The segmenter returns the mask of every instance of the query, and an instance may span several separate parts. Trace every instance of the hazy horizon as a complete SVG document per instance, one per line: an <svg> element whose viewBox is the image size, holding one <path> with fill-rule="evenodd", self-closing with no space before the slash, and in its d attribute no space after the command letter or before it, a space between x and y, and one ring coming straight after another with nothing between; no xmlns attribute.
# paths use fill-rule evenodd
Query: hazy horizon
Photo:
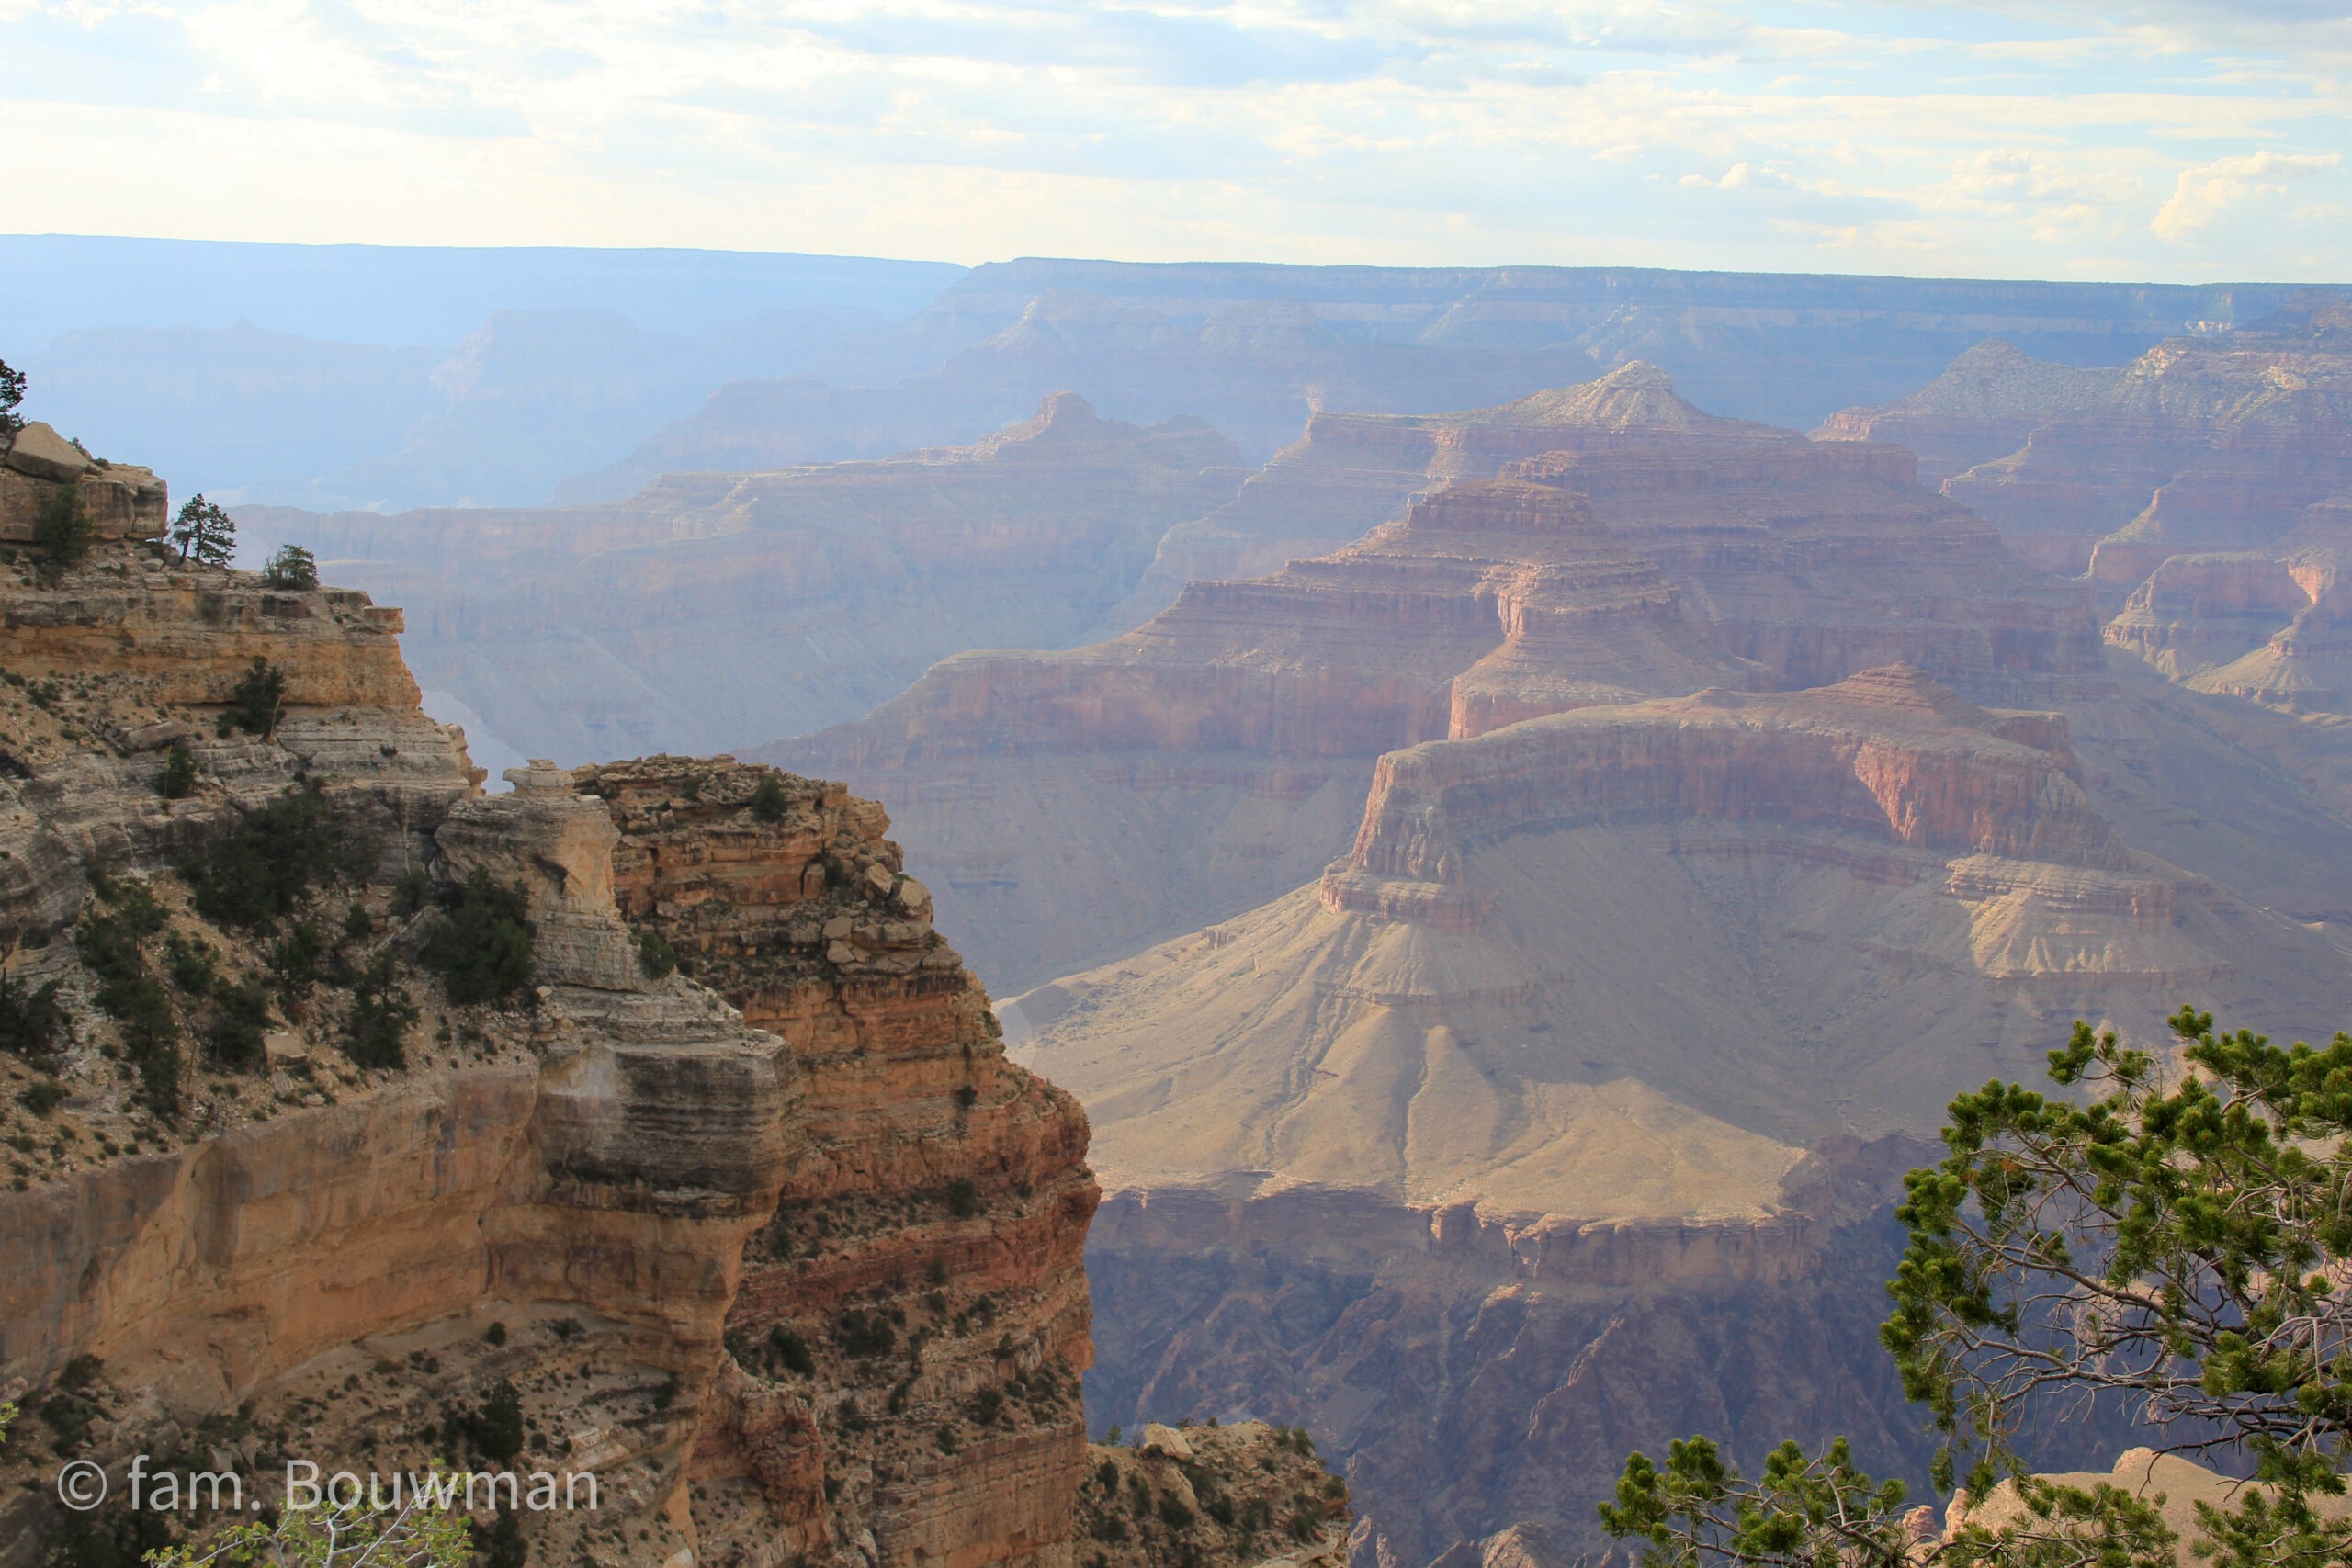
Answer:
<svg viewBox="0 0 2352 1568"><path fill-rule="evenodd" d="M188 6L1 0L0 135L47 152L17 168L0 223L14 232L105 233L133 210L158 235L287 243L616 248L654 237L687 248L978 261L1020 255L1425 265L1553 265L1996 278L2329 281L2352 243L2352 173L2345 166L2352 11L2342 0L2134 0L2130 4L1698 4L1224 6L912 1L887 7L504 3L447 8L390 0Z"/></svg>

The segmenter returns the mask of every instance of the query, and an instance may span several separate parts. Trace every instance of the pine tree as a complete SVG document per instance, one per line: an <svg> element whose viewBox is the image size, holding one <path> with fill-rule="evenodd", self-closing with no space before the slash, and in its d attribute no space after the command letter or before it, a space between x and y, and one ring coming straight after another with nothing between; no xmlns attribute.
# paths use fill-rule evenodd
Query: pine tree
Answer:
<svg viewBox="0 0 2352 1568"><path fill-rule="evenodd" d="M282 547L270 557L264 569L265 579L273 586L283 589L308 590L317 587L319 580L315 558L311 552L300 546L289 544Z"/></svg>
<svg viewBox="0 0 2352 1568"><path fill-rule="evenodd" d="M1610 1534L1649 1542L1643 1562L1685 1568L2021 1568L2149 1567L2191 1562L2154 1508L2109 1483L2080 1490L2036 1478L2015 1441L2035 1404L2098 1395L2122 1402L2161 1451L2214 1452L2248 1465L2258 1483L2226 1510L2199 1502L2193 1554L2224 1568L2336 1568L2352 1560L2352 1518L2328 1517L2314 1502L2344 1495L2352 1465L2352 1034L2286 1049L2186 1009L2169 1021L2182 1046L2177 1067L2078 1022L2068 1047L2049 1057L2056 1097L1997 1081L1951 1102L1943 1163L1910 1173L1897 1218L1911 1232L1881 1338L1942 1439L1931 1478L1980 1498L2012 1476L2022 1509L2006 1524L1966 1523L1949 1541L1922 1540L1910 1528L1903 1485L1861 1472L1842 1438L1816 1456L1791 1441L1770 1455L1761 1478L1745 1479L1703 1436L1673 1442L1663 1465L1635 1452L1600 1515Z"/></svg>
<svg viewBox="0 0 2352 1568"><path fill-rule="evenodd" d="M193 558L199 565L226 568L234 554L235 526L228 513L198 493L182 505L169 536L179 547L184 560Z"/></svg>
<svg viewBox="0 0 2352 1568"><path fill-rule="evenodd" d="M26 389L27 378L25 374L0 361L0 439L11 439L25 423L16 411L20 406Z"/></svg>

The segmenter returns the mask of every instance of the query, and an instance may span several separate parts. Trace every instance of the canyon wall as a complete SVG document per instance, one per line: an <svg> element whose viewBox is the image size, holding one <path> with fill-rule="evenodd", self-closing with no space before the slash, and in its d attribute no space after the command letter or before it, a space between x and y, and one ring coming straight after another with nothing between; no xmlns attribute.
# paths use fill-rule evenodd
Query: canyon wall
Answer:
<svg viewBox="0 0 2352 1568"><path fill-rule="evenodd" d="M2037 362L1999 343L1972 350L1935 382L1894 405L1845 411L1815 434L1831 439L1894 437L1939 454L1944 492L1984 513L2022 557L2054 570L2079 575L2102 609L2106 641L2189 689L2310 721L2282 728L2224 714L2216 722L2248 732L2281 770L2337 806L2352 800L2351 731L2344 722L2352 695L2344 565L2352 556L2352 313L2328 291L2312 290L2240 330L2165 341L2124 367L2086 371Z"/></svg>
<svg viewBox="0 0 2352 1568"><path fill-rule="evenodd" d="M1193 581L1162 614L1120 638L1069 652L970 652L945 660L863 721L755 753L791 767L840 774L890 804L907 835L942 872L942 904L968 931L979 971L1003 987L1023 987L1263 902L1344 848L1342 787L1360 787L1369 760L1392 749L1571 708L1699 689L1814 685L1900 660L1993 702L2041 701L2108 690L2106 655L2087 595L2018 563L1981 519L1916 484L1910 454L1885 446L1819 444L1695 410L1654 367L1630 365L1598 381L1463 415L1329 419L1299 451L1250 481L1305 492L1330 473L1348 495L1374 465L1339 453L1378 450L1394 486L1429 487L1396 520L1354 543L1256 580ZM1105 847L1090 862L1057 852L1071 839ZM1202 845L1226 860L1213 877L1198 878Z"/></svg>
<svg viewBox="0 0 2352 1568"><path fill-rule="evenodd" d="M293 541L315 551L329 575L405 604L407 652L427 690L458 699L515 751L574 761L662 750L709 750L850 719L897 693L938 658L972 647L1068 644L1083 637L1136 585L1168 525L1208 512L1231 496L1243 477L1232 446L1196 420L1176 419L1148 430L1098 418L1081 399L1052 396L1034 414L967 447L916 450L884 460L772 471L672 474L623 502L575 508L315 514L283 509L239 509L249 547Z"/></svg>
<svg viewBox="0 0 2352 1568"><path fill-rule="evenodd" d="M618 499L662 471L752 468L851 457L978 435L1056 389L1078 389L1111 415L1143 423L1185 412L1209 419L1261 462L1319 412L1419 412L1497 403L1642 359L1667 367L1711 408L1801 428L1843 406L1899 397L1970 344L1997 334L2042 357L2076 365L2115 365L2191 322L2248 321L2278 308L2293 290L2245 285L2190 288L1665 272L1640 268L1368 268L1211 264L1154 265L1027 258L978 267L908 321L842 339L806 377L731 383L618 462L565 486L565 500Z"/></svg>
<svg viewBox="0 0 2352 1568"><path fill-rule="evenodd" d="M1081 1242L1095 1201L1084 1118L1069 1097L1005 1061L986 997L939 936L874 803L765 769L667 757L572 774L547 763L509 771L512 793L483 796L459 733L424 718L398 651L399 616L350 590L274 591L251 575L186 564L141 536L161 529L154 514L51 573L21 558L1 583L1 911L9 1009L52 998L60 1015L0 1051L12 1190L0 1192L0 1393L27 1410L6 1450L0 1562L153 1545L119 1502L131 1455L234 1472L252 1497L276 1501L286 1460L390 1474L481 1451L500 1398L514 1400L513 1469L594 1477L597 1505L520 1516L534 1560L623 1563L1065 1563L1087 1454L1078 1384L1091 1350ZM483 886L514 887L531 960L528 985L461 995L436 942ZM113 1511L80 1517L56 1509L48 1482L67 1455L95 1459L116 1482ZM258 661L280 684L264 714L230 690Z"/></svg>
<svg viewBox="0 0 2352 1568"><path fill-rule="evenodd" d="M1900 1170L1928 1158L1949 1097L1994 1077L2032 1082L2078 1015L2155 1043L2165 1013L2190 997L2290 1039L2324 1032L2352 972L2335 942L2134 848L2097 808L2064 716L1976 706L1906 666L1792 694L1728 691L1569 711L1389 752L1377 762L1353 851L1317 879L1248 912L1015 998L1002 1010L1017 1055L1086 1100L1107 1200L1088 1255L1105 1324L1088 1392L1097 1421L1199 1416L1245 1404L1329 1433L1359 1505L1358 1562L1428 1563L1458 1543L1526 1528L1569 1551L1602 1549L1591 1512L1630 1450L1702 1429L1724 1435L1747 1464L1780 1438L1870 1433L1870 1449L1917 1468L1926 1442L1874 1341L1894 1244L1881 1226Z"/></svg>

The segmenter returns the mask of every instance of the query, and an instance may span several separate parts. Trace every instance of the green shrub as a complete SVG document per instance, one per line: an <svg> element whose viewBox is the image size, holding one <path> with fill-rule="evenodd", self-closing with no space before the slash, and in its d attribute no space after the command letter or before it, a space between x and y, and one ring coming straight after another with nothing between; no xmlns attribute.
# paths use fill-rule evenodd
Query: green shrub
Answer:
<svg viewBox="0 0 2352 1568"><path fill-rule="evenodd" d="M354 1001L348 1024L348 1055L359 1066L398 1069L404 1066L404 1043L407 1032L417 1022L420 1013L398 982L397 958L389 948L373 955L354 984Z"/></svg>
<svg viewBox="0 0 2352 1568"><path fill-rule="evenodd" d="M968 1219L977 1215L980 1209L979 1190L976 1182L968 1178L957 1178L949 1185L947 1201L951 1215L958 1219Z"/></svg>
<svg viewBox="0 0 2352 1568"><path fill-rule="evenodd" d="M175 800L186 798L193 792L197 778L197 769L194 755L185 741L174 741L166 752L158 783L158 793L164 799Z"/></svg>
<svg viewBox="0 0 2352 1568"><path fill-rule="evenodd" d="M318 587L319 578L314 554L302 547L288 543L269 557L263 570L263 575L270 586L284 590L305 591Z"/></svg>
<svg viewBox="0 0 2352 1568"><path fill-rule="evenodd" d="M273 735L285 701L285 678L282 671L260 656L254 657L249 669L232 688L227 718L234 727L266 739Z"/></svg>
<svg viewBox="0 0 2352 1568"><path fill-rule="evenodd" d="M876 1358L889 1353L896 1342L895 1331L887 1317L854 1309L843 1314L840 1321L837 1336L845 1352L853 1357L864 1359Z"/></svg>
<svg viewBox="0 0 2352 1568"><path fill-rule="evenodd" d="M638 943L641 964L648 976L658 980L665 977L676 970L679 962L674 948L660 932L650 928L639 933Z"/></svg>
<svg viewBox="0 0 2352 1568"><path fill-rule="evenodd" d="M17 1095L18 1101L36 1117L44 1117L68 1098L68 1090L54 1078L36 1079Z"/></svg>
<svg viewBox="0 0 2352 1568"><path fill-rule="evenodd" d="M482 1532L479 1558L482 1568L528 1568L528 1543L522 1532L517 1516L512 1511L501 1513L486 1532Z"/></svg>
<svg viewBox="0 0 2352 1568"><path fill-rule="evenodd" d="M806 1341L798 1333L782 1323L771 1327L768 1342L773 1362L782 1366L785 1370L806 1376L814 1373L813 1357Z"/></svg>
<svg viewBox="0 0 2352 1568"><path fill-rule="evenodd" d="M271 1017L269 990L256 979L218 987L208 1038L213 1057L224 1066L238 1069L257 1065L263 1059L265 1036Z"/></svg>
<svg viewBox="0 0 2352 1568"><path fill-rule="evenodd" d="M773 773L764 774L750 798L749 807L752 815L759 821L771 824L781 820L786 813L788 797L778 777Z"/></svg>
<svg viewBox="0 0 2352 1568"><path fill-rule="evenodd" d="M63 567L81 561L87 555L92 539L92 527L82 507L78 485L65 483L44 499L35 522L35 544L45 554L44 576L53 581Z"/></svg>
<svg viewBox="0 0 2352 1568"><path fill-rule="evenodd" d="M101 873L91 876L93 893L110 908L87 913L76 930L75 944L84 961L99 980L95 998L99 1007L116 1019L127 1051L140 1077L142 1099L161 1115L175 1115L179 1103L178 1028L167 993L149 971L142 943L164 927L166 914L143 884L109 877Z"/></svg>
<svg viewBox="0 0 2352 1568"><path fill-rule="evenodd" d="M184 503L168 536L172 543L179 547L182 560L193 558L198 564L226 569L234 556L235 525L224 510L198 493Z"/></svg>
<svg viewBox="0 0 2352 1568"><path fill-rule="evenodd" d="M288 793L240 819L214 852L183 865L182 874L191 885L197 909L209 919L249 929L288 915L309 888L335 870L340 857L337 838L326 802L311 792Z"/></svg>
<svg viewBox="0 0 2352 1568"><path fill-rule="evenodd" d="M502 1379L492 1390L484 1404L475 1412L452 1416L447 1423L447 1436L453 1443L461 1443L484 1456L503 1463L510 1463L521 1453L526 1434L519 1393L510 1380Z"/></svg>
<svg viewBox="0 0 2352 1568"><path fill-rule="evenodd" d="M404 919L413 917L422 911L432 899L432 883L428 872L423 866L412 866L402 872L394 887L391 898L391 910L395 916Z"/></svg>
<svg viewBox="0 0 2352 1568"><path fill-rule="evenodd" d="M173 932L166 940L166 964L174 985L189 997L200 998L209 992L218 980L216 956L207 945Z"/></svg>
<svg viewBox="0 0 2352 1568"><path fill-rule="evenodd" d="M501 884L479 868L445 895L444 919L425 942L419 958L425 967L440 978L450 1001L463 1005L499 1000L532 984L535 975L527 897L520 885Z"/></svg>
<svg viewBox="0 0 2352 1568"><path fill-rule="evenodd" d="M43 1059L51 1055L65 1019L58 999L58 982L51 981L34 990L0 973L0 1048L28 1059Z"/></svg>
<svg viewBox="0 0 2352 1568"><path fill-rule="evenodd" d="M321 977L321 967L330 949L327 939L317 924L306 919L298 921L270 948L267 962L280 995L291 1001L306 997Z"/></svg>

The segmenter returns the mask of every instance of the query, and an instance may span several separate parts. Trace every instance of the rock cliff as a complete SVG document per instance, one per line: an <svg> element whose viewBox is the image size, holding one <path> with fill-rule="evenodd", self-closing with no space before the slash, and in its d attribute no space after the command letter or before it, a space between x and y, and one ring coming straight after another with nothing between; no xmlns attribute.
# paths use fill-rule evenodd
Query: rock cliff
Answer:
<svg viewBox="0 0 2352 1568"><path fill-rule="evenodd" d="M1982 520L1915 483L1910 454L1893 446L1819 444L1704 414L1680 400L1656 369L1631 366L1603 380L1475 415L1333 422L1336 429L1404 451L1391 473L1456 479L1358 543L1256 580L1192 582L1165 613L1117 640L1063 653L971 652L946 660L864 721L759 752L786 765L844 775L885 800L944 881L940 897L967 926L980 971L1003 986L1025 985L1238 911L1302 881L1339 851L1370 759L1388 750L1576 706L1723 686L1813 685L1902 660L1987 700L2016 703L2103 689L2107 660L2087 595L2018 563ZM1070 837L1113 849L1077 863L1055 851Z"/></svg>
<svg viewBox="0 0 2352 1568"><path fill-rule="evenodd" d="M1146 429L1097 417L1082 399L1057 394L1034 414L967 447L913 450L885 460L758 471L664 475L629 501L587 507L316 514L284 509L240 509L248 542L304 544L335 578L405 604L408 653L427 690L456 697L517 751L577 761L664 749L704 750L846 720L896 694L936 659L973 646L1061 645L1082 638L1136 583L1167 525L1217 507L1244 478L1232 446L1197 420L1177 419Z"/></svg>
<svg viewBox="0 0 2352 1568"><path fill-rule="evenodd" d="M1164 534L1151 567L1105 629L1115 636L1170 605L1187 582L1273 574L1293 558L1333 550L1402 512L1414 493L1454 482L1490 478L1514 459L1564 450L1587 451L1702 435L1726 441L1786 441L1789 433L1707 414L1674 392L1672 378L1654 366L1634 360L1589 382L1544 390L1491 408L1428 414L1315 412L1299 440L1283 448L1227 505Z"/></svg>
<svg viewBox="0 0 2352 1568"><path fill-rule="evenodd" d="M2192 321L2245 321L2277 308L2293 290L2269 287L2171 287L1694 273L1611 267L1396 268L1205 264L1134 264L1029 258L978 266L906 322L842 339L808 377L729 383L697 413L663 428L624 460L565 487L574 500L618 499L663 471L754 468L853 457L973 436L1013 417L1052 389L1077 389L1107 412L1143 423L1184 412L1211 420L1258 461L1290 442L1314 412L1418 412L1498 403L1637 359L1666 367L1708 407L1803 427L1846 405L1899 397L1969 344L1996 334L2044 359L2111 366Z"/></svg>
<svg viewBox="0 0 2352 1568"><path fill-rule="evenodd" d="M933 929L922 884L903 876L880 809L833 786L718 760L514 769L512 794L481 795L460 734L424 718L397 651L398 616L344 589L281 593L242 573L186 566L140 537L103 539L78 566L0 581L0 719L5 1121L13 1187L0 1195L0 1393L28 1410L6 1450L0 1562L154 1545L119 1501L131 1455L236 1473L246 1495L277 1503L287 1460L390 1475L442 1457L594 1481L598 1503L518 1515L535 1562L1066 1563L1087 1456L1077 1382L1091 1353L1080 1244L1094 1201L1084 1118L1069 1097L1005 1062L986 997ZM106 1466L118 1487L112 1511L70 1517L51 1502L51 1472L74 1454Z"/></svg>
<svg viewBox="0 0 2352 1568"><path fill-rule="evenodd" d="M1087 1122L1070 1097L1004 1061L986 997L932 926L928 890L902 874L880 809L831 786L730 762L663 758L581 771L579 787L605 802L621 834L613 869L619 908L642 930L661 933L695 976L741 1007L745 1020L793 1042L803 1084L799 1117L807 1148L748 1259L726 1325L735 1353L702 1442L696 1483L746 1549L773 1531L763 1513L822 1521L810 1544L854 1544L867 1531L884 1561L973 1562L1024 1558L1065 1541L1085 1454L1077 1380L1091 1358L1081 1244L1097 1193L1083 1161ZM776 1348L787 1341L815 1348L817 1385L791 1375ZM841 1328L848 1316L886 1326L855 1343ZM764 783L780 789L774 807L752 805Z"/></svg>
<svg viewBox="0 0 2352 1568"><path fill-rule="evenodd" d="M1987 343L1960 358L1936 381L1896 404L1842 412L1815 432L1816 439L1895 439L1930 455L1926 470L1951 496L1979 511L2040 565L2092 577L2113 605L2173 554L2264 548L2294 532L2307 508L2352 486L2346 449L2346 351L2352 347L2352 310L2320 299L2233 332L2165 341L2125 367L2087 370L2036 362L2001 343Z"/></svg>
<svg viewBox="0 0 2352 1568"><path fill-rule="evenodd" d="M2034 362L1998 344L1972 351L1937 382L1898 403L1837 415L1816 436L1893 435L1949 456L1945 492L1984 512L2021 555L2052 570L2080 574L2103 608L2106 641L2191 689L2296 716L2306 723L2267 732L2256 744L2326 800L2352 801L2348 610L2341 574L2352 537L2352 318L2341 301L2319 293L2239 331L2165 342L2126 367L2087 372Z"/></svg>
<svg viewBox="0 0 2352 1568"><path fill-rule="evenodd" d="M2078 1014L2154 1039L2179 997L2225 996L2289 1034L2321 1025L2351 973L2336 945L2133 848L2097 809L2061 715L1981 708L1902 666L1792 694L1730 692L1572 710L1382 757L1352 852L1316 882L1201 931L1023 995L1004 1010L1018 1055L1087 1101L1107 1201L1089 1254L1106 1329L1089 1394L1103 1419L1206 1415L1240 1402L1331 1435L1365 1518L1360 1548L1408 1565L1519 1523L1597 1550L1589 1510L1629 1450L1713 1423L1745 1445L1874 1424L1893 1452L1921 1458L1917 1431L1874 1355L1872 1285L1891 1259L1868 1212L1926 1145L1951 1094L1991 1077L2030 1077ZM1708 1369L1661 1386L1655 1365Z"/></svg>

